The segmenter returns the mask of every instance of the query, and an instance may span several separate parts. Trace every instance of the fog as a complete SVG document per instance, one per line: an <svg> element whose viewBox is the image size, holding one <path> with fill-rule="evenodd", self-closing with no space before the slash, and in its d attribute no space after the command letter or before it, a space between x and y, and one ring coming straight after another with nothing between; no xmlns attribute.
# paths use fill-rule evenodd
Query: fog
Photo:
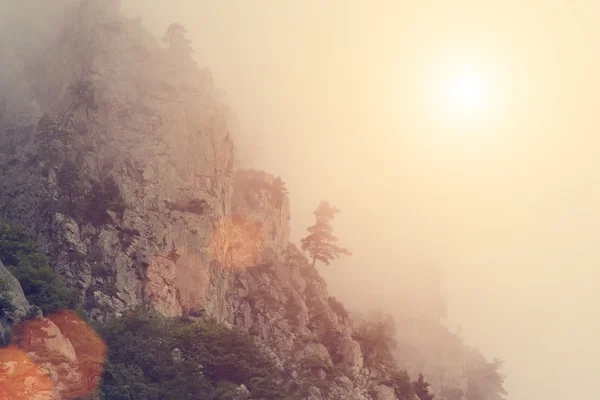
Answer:
<svg viewBox="0 0 600 400"><path fill-rule="evenodd" d="M188 30L198 63L211 69L215 79L238 118L240 130L236 138L240 165L262 169L281 176L289 189L292 206L292 240L297 243L313 220L312 213L322 198L330 201L342 211L334 222L335 235L354 255L318 268L329 282L330 292L354 309L382 308L392 313L422 310L435 302L439 275L448 305L448 326L489 356L505 359L506 387L511 400L583 398L600 398L600 389L595 383L595 361L600 358L600 323L595 314L600 257L596 241L600 234L600 209L598 115L600 29L593 17L599 15L600 6L593 1L466 1L319 1L287 2L272 0L241 1L123 0L123 13L140 17L148 28L160 36L171 22L181 22ZM502 97L477 124L445 120L433 103L420 91L436 64L473 56L490 64L502 86ZM16 21L12 0L0 1L3 25ZM19 30L12 30L11 40L23 40Z"/></svg>

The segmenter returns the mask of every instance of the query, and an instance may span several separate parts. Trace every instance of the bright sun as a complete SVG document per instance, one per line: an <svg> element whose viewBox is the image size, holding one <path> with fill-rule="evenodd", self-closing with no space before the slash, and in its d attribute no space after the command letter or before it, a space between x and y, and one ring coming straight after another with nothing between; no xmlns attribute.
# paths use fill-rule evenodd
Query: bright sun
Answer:
<svg viewBox="0 0 600 400"><path fill-rule="evenodd" d="M489 94L489 83L480 71L476 71L472 68L463 68L448 71L441 86L442 96L444 99L446 111L450 113L453 117L461 119L475 119L486 107L487 98Z"/></svg>
<svg viewBox="0 0 600 400"><path fill-rule="evenodd" d="M514 93L514 82L511 65L496 54L488 55L483 52L450 49L430 54L424 51L406 72L407 87L403 88L401 101L410 114L415 117L414 121L426 131L434 133L438 139L443 132L449 138L481 136L489 137L514 116L514 107L522 101ZM390 85L390 89L397 90L397 86ZM390 102L396 106L398 102Z"/></svg>
<svg viewBox="0 0 600 400"><path fill-rule="evenodd" d="M458 111L467 112L472 112L482 107L484 102L484 83L480 77L469 73L462 73L452 78L447 89L448 93L448 100Z"/></svg>

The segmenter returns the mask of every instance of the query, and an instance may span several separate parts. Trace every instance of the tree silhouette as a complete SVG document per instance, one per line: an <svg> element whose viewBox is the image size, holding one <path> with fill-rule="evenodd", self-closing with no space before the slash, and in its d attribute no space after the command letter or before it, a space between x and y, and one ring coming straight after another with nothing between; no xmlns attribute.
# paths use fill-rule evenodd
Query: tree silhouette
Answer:
<svg viewBox="0 0 600 400"><path fill-rule="evenodd" d="M312 264L313 268L318 260L328 265L330 261L338 257L342 254L351 255L351 253L346 249L336 245L337 238L332 233L333 230L330 224L335 216L340 210L325 201L321 201L317 209L314 213L316 218L316 224L307 228L309 235L301 240L301 248L309 253L313 260Z"/></svg>
<svg viewBox="0 0 600 400"><path fill-rule="evenodd" d="M48 158L53 157L54 145L56 141L60 142L64 155L64 160L68 160L68 153L74 139L73 124L73 114L69 113L60 113L57 118L53 119L47 112L38 121L36 128L36 133L35 142L42 145L43 151Z"/></svg>
<svg viewBox="0 0 600 400"><path fill-rule="evenodd" d="M53 142L58 138L59 134L59 127L56 121L51 118L49 114L45 113L39 120L36 129L36 137L35 139L36 143L41 143L44 151L47 157L51 156Z"/></svg>
<svg viewBox="0 0 600 400"><path fill-rule="evenodd" d="M423 375L419 374L418 378L413 384L414 391L417 396L420 400L433 400L434 396L433 394L429 393L429 389L430 383L426 382Z"/></svg>
<svg viewBox="0 0 600 400"><path fill-rule="evenodd" d="M468 366L467 371L468 389L466 395L466 400L504 400L507 393L504 387L504 376L500 371L503 365L503 361L495 358L492 362L488 362L483 355L474 349L470 355L471 359Z"/></svg>
<svg viewBox="0 0 600 400"><path fill-rule="evenodd" d="M57 124L58 127L57 132L57 137L61 144L63 149L64 156L64 160L68 160L69 156L69 150L74 140L73 113L62 113L58 115Z"/></svg>
<svg viewBox="0 0 600 400"><path fill-rule="evenodd" d="M67 196L69 203L70 208L74 207L73 206L73 201L79 191L79 179L80 181L79 171L76 165L72 161L68 160L63 163L63 164L57 174L57 180L60 187L64 191Z"/></svg>
<svg viewBox="0 0 600 400"><path fill-rule="evenodd" d="M363 355L363 359L366 365L373 366L392 366L395 362L393 356L397 343L395 336L396 332L396 327L393 319L390 315L386 315L378 312L370 315L358 325L355 328L352 336L360 345Z"/></svg>
<svg viewBox="0 0 600 400"><path fill-rule="evenodd" d="M72 107L76 109L82 106L85 107L86 112L86 116L90 117L89 116L89 110L96 110L95 99L95 91L94 86L92 81L81 79L70 85L68 89L75 98L74 103Z"/></svg>
<svg viewBox="0 0 600 400"><path fill-rule="evenodd" d="M190 40L186 38L187 32L186 28L182 25L178 23L172 23L167 29L162 39L165 42L169 45L171 51L187 56L191 55L193 51Z"/></svg>

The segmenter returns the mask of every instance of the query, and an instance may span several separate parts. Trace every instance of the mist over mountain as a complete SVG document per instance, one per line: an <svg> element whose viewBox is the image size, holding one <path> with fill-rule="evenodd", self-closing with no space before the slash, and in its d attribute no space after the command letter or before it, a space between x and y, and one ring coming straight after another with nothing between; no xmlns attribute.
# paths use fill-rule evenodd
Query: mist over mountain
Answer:
<svg viewBox="0 0 600 400"><path fill-rule="evenodd" d="M0 327L5 347L0 354L0 385L13 387L12 398L103 398L110 399L193 398L199 393L214 399L398 399L493 400L505 398L501 361L489 359L446 326L447 309L441 275L435 263L382 257L402 250L371 234L396 221L380 220L368 210L393 206L381 193L365 191L345 203L344 192L323 187L323 181L307 187L315 175L334 174L343 166L328 169L308 158L300 165L290 164L294 172L290 180L267 167L276 159L287 159L287 154L273 154L269 137L257 135L258 125L249 127L245 100L233 100L219 88L218 74L201 44L191 39L193 26L172 21L155 33L155 20L134 19L135 2L76 0L52 3L2 2L0 90L0 269L7 282L2 287ZM339 241L353 252L326 266L328 250L317 257L298 248L322 196L348 205L364 203L363 214L353 215L344 209L330 222ZM349 148L335 148L340 136L314 135L309 142L324 160L331 151L350 152ZM370 173L386 166L367 165L364 176L343 177L345 184L365 189ZM285 120L274 111L253 118ZM352 220L369 229L357 234ZM346 263L362 268L344 271ZM218 35L209 40L218 47Z"/></svg>

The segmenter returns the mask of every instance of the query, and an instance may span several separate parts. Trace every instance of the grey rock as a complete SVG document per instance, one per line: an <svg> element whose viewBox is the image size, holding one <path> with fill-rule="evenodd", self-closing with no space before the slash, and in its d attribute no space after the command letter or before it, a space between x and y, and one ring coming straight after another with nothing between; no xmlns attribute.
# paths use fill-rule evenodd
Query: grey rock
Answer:
<svg viewBox="0 0 600 400"><path fill-rule="evenodd" d="M1 310L0 319L0 344L6 344L10 338L11 334L12 326L28 313L30 306L24 294L21 286L18 281L0 261L0 295L4 299L8 300L12 306L13 310Z"/></svg>
<svg viewBox="0 0 600 400"><path fill-rule="evenodd" d="M378 385L375 390L376 394L376 400L397 400L397 398L395 395L393 388L390 387L385 385Z"/></svg>

